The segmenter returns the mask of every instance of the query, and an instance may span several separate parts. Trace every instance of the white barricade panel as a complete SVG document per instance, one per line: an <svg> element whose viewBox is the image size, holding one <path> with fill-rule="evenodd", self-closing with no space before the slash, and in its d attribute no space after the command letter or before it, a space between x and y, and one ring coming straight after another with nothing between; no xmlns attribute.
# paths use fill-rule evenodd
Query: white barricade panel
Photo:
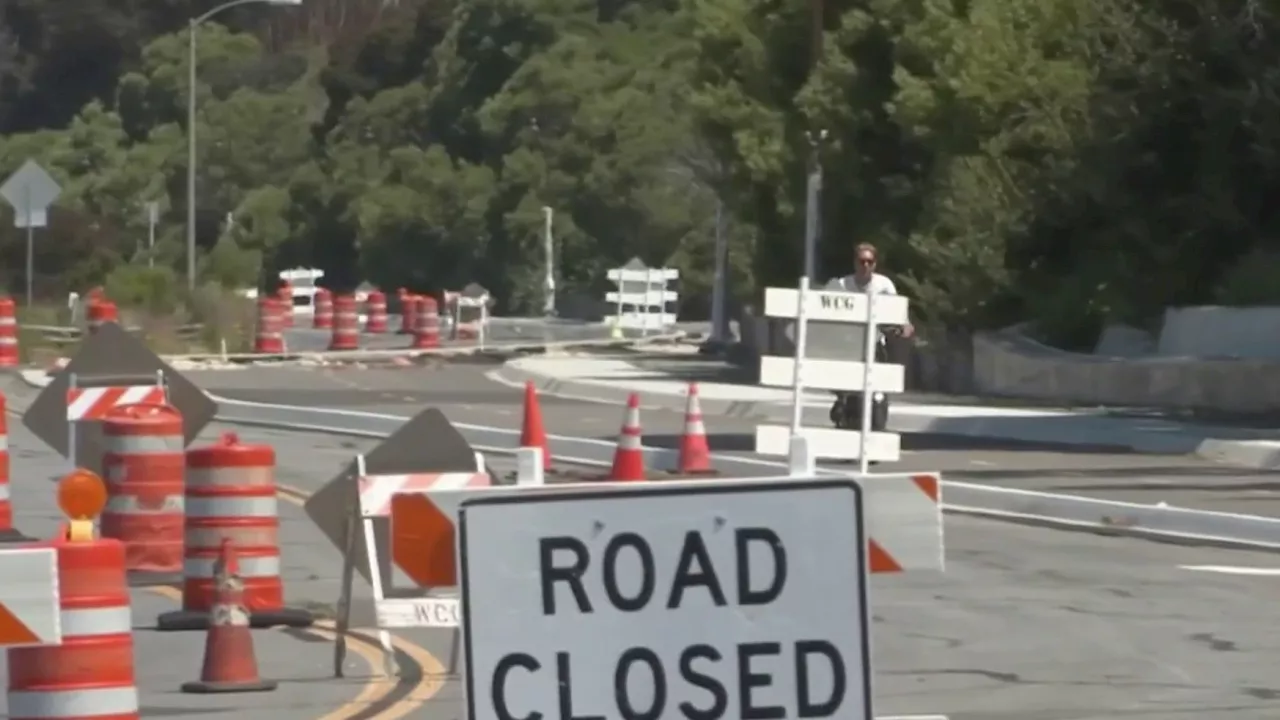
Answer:
<svg viewBox="0 0 1280 720"><path fill-rule="evenodd" d="M809 441L809 449L814 457L841 460L859 460L860 431L828 428L802 427L799 433ZM790 452L791 427L783 425L760 425L756 427L755 450L757 454L773 456L787 456ZM895 462L900 460L900 435L890 432L870 432L867 438L867 455L871 462Z"/></svg>
<svg viewBox="0 0 1280 720"><path fill-rule="evenodd" d="M806 317L808 321L855 323L866 323L868 315L868 296L864 293L824 290L809 290L807 296ZM798 313L799 303L799 290L792 288L771 288L766 288L765 299L765 314L769 317L795 319ZM875 323L879 325L901 325L908 321L908 300L902 296L877 294L874 303Z"/></svg>
<svg viewBox="0 0 1280 720"><path fill-rule="evenodd" d="M679 292L668 286L679 278L679 270L672 268L646 268L638 260L634 260L626 267L608 270L608 277L618 288L606 293L605 301L611 312L604 317L605 324L620 329L647 331L665 329L677 323L677 315L667 309L679 301Z"/></svg>
<svg viewBox="0 0 1280 720"><path fill-rule="evenodd" d="M897 364L874 362L874 351L882 334L879 325L899 326L908 323L908 300L899 296L878 294L873 296L840 290L813 290L802 280L804 289L803 328L799 327L802 294L799 288L766 288L764 313L767 317L797 319L794 335L798 356L804 349L805 330L810 322L841 323L856 327L859 341L850 343L848 360L766 356L760 360L759 384L768 387L787 387L795 389L797 397L803 398L805 389L861 394L865 397L902 393L905 388L905 368ZM846 413L837 419L837 427L794 427L802 415L796 409L792 427L765 425L757 427L755 451L762 455L790 456L792 435L797 434L807 439L807 450L812 457L871 462L894 462L900 459L900 439L897 434L881 429L865 433L847 428L859 427L862 417L861 408L851 408L853 415ZM865 340L868 323L876 345L867 349ZM866 458L861 457L864 441Z"/></svg>
<svg viewBox="0 0 1280 720"><path fill-rule="evenodd" d="M9 648L60 645L62 641L61 617L56 552L53 548L0 549L0 647Z"/></svg>
<svg viewBox="0 0 1280 720"><path fill-rule="evenodd" d="M801 366L801 381L805 386L836 391L858 392L863 390L866 367L863 362L825 359L806 359ZM795 377L795 359L773 356L761 356L759 385L773 387L792 387ZM873 363L871 367L870 387L877 391L885 393L900 393L904 391L905 379L905 368L900 365L885 363Z"/></svg>
<svg viewBox="0 0 1280 720"><path fill-rule="evenodd" d="M409 598L407 599L385 599L375 602L375 609L378 627L386 629L430 628L458 628L461 622L461 607L459 598Z"/></svg>

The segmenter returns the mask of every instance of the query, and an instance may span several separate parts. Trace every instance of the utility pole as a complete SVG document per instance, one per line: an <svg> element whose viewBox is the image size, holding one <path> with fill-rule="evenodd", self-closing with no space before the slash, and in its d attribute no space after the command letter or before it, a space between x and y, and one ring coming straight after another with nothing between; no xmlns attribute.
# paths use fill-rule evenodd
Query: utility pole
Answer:
<svg viewBox="0 0 1280 720"><path fill-rule="evenodd" d="M717 198L715 218L714 263L711 316L711 330L710 343L720 345L727 344L730 339L727 305L727 242L723 203Z"/></svg>
<svg viewBox="0 0 1280 720"><path fill-rule="evenodd" d="M827 136L827 131L823 130L816 135L806 133L810 141L809 170L807 174L806 194L805 230L803 271L805 276L816 282L818 269L817 256L818 243L821 233L820 220L821 210L820 205L823 176L819 152L819 145Z"/></svg>
<svg viewBox="0 0 1280 720"><path fill-rule="evenodd" d="M555 264L553 225L554 210L548 206L543 206L542 210L544 215L544 246L545 266L544 289L544 303L543 312L545 317L554 317L556 313L556 301Z"/></svg>

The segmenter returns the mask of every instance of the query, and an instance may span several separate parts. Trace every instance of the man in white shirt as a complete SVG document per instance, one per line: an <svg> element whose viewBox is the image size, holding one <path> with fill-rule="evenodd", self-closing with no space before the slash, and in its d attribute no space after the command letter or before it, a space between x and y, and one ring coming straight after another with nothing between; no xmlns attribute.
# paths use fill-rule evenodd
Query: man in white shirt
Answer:
<svg viewBox="0 0 1280 720"><path fill-rule="evenodd" d="M855 258L856 266L854 274L842 277L835 284L841 289L848 292L894 295L898 294L894 283L889 277L875 272L877 265L877 252L875 246L869 243L860 243L855 248ZM861 393L850 393L838 392L830 411L830 418L837 428L859 429L861 425ZM875 393L872 415L872 429L882 431L887 423L888 399L881 393ZM915 331L910 322L890 331L904 338L910 338ZM881 332L877 357L878 362L885 359L885 335Z"/></svg>
<svg viewBox="0 0 1280 720"><path fill-rule="evenodd" d="M840 288L849 292L897 295L896 285L889 277L875 272L877 265L877 251L874 245L867 243L859 243L855 249L855 273L841 278L837 281ZM901 328L901 337L908 338L914 334L914 327L908 323Z"/></svg>

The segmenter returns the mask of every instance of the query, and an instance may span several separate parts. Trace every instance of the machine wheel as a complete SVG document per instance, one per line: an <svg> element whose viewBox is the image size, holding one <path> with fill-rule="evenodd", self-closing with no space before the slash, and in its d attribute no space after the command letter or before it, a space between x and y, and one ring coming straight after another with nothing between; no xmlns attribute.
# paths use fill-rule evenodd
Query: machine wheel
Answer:
<svg viewBox="0 0 1280 720"><path fill-rule="evenodd" d="M836 429L847 429L845 413L845 403L843 398L837 397L830 408L829 417L831 421Z"/></svg>

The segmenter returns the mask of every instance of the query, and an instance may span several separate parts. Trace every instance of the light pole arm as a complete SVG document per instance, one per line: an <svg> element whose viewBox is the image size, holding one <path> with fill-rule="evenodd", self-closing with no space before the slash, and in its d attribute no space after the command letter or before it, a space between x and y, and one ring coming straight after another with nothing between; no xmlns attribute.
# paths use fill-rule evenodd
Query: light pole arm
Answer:
<svg viewBox="0 0 1280 720"><path fill-rule="evenodd" d="M230 1L215 7L204 13L190 20L190 25L194 27L202 23L217 14L226 10L236 7L249 4L265 3L274 4L294 4L283 2L273 2L273 0L230 0Z"/></svg>
<svg viewBox="0 0 1280 720"><path fill-rule="evenodd" d="M230 0L190 19L188 30L189 39L188 78L188 124L187 129L188 143L187 186L187 284L189 290L195 290L196 272L196 211L197 145L196 132L197 110L197 29L199 25L220 12L239 6L252 4L289 5L296 6L302 4L302 0Z"/></svg>

